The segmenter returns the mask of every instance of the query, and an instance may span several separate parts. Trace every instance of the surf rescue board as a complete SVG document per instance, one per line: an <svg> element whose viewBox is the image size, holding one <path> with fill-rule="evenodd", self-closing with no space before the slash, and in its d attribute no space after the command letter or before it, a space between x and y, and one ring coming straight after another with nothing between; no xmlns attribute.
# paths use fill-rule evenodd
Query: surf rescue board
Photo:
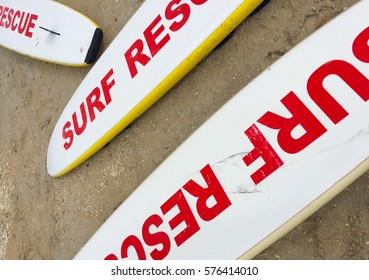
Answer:
<svg viewBox="0 0 369 280"><path fill-rule="evenodd" d="M55 127L50 140L47 157L47 169L49 174L55 177L60 176L76 167L104 146L146 110L193 68L254 10L264 1L260 0L235 0L231 1L215 0L177 0L167 1L146 0L118 35L91 70L76 91L62 113Z"/></svg>
<svg viewBox="0 0 369 280"><path fill-rule="evenodd" d="M71 66L84 66L93 63L96 59L101 43L103 34L98 25L88 18L80 13L60 3L50 0L34 0L30 1L12 0L0 0L0 45L6 48L27 56L44 61Z"/></svg>
<svg viewBox="0 0 369 280"><path fill-rule="evenodd" d="M369 0L359 2L328 23L282 57L237 94L206 122L170 156L126 199L77 254L75 259L223 259L251 258L296 226L346 187L369 168L369 19L367 15Z"/></svg>

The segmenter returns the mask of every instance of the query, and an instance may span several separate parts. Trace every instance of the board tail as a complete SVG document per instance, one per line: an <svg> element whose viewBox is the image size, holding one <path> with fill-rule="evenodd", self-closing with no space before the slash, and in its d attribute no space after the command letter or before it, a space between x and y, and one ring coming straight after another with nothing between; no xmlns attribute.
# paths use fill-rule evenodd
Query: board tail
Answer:
<svg viewBox="0 0 369 280"><path fill-rule="evenodd" d="M91 64L95 62L97 58L100 47L102 42L103 36L103 32L100 28L96 28L90 47L86 56L85 63L87 64Z"/></svg>

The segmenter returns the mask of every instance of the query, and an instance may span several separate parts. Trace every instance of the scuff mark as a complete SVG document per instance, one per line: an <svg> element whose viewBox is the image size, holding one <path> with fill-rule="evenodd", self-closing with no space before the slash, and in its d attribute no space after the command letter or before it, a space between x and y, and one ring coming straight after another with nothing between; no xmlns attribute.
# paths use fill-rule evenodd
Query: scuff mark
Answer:
<svg viewBox="0 0 369 280"><path fill-rule="evenodd" d="M263 184L255 184L250 177L250 175L243 159L249 152L239 152L217 162L210 164L210 165L227 194L240 194L260 192L263 190ZM283 170L293 165L320 155L348 144L351 144L355 141L362 138L369 137L369 123L367 126L359 130L351 137L340 143L324 149L313 154L297 160L286 163L279 168L278 171ZM203 178L199 170L186 177L186 180L191 179L200 182Z"/></svg>
<svg viewBox="0 0 369 280"><path fill-rule="evenodd" d="M368 123L367 127L361 129L351 138L346 142L349 143L350 143L354 141L359 138L364 138L369 136L369 125Z"/></svg>
<svg viewBox="0 0 369 280"><path fill-rule="evenodd" d="M351 144L359 139L365 138L369 136L369 123L366 128L364 125L364 127L360 129L351 137L345 140L338 144L334 145L331 146L312 155L310 156L312 157L322 154L341 147L348 144ZM291 162L289 165L293 164L298 161L294 161L296 162Z"/></svg>
<svg viewBox="0 0 369 280"><path fill-rule="evenodd" d="M242 193L253 193L261 190L261 185L256 185L248 175L247 177L247 171L246 166L243 159L247 154L247 152L240 152L224 159L211 165L220 182L222 182L225 190L227 194Z"/></svg>
<svg viewBox="0 0 369 280"><path fill-rule="evenodd" d="M243 160L247 153L248 152L241 152L232 155L218 162L211 164L210 165L224 189L227 194L244 193L252 193L261 191L263 185L259 184L257 187L248 175L247 172L246 166ZM202 177L200 172L198 171L186 177L192 179L196 181L201 181Z"/></svg>

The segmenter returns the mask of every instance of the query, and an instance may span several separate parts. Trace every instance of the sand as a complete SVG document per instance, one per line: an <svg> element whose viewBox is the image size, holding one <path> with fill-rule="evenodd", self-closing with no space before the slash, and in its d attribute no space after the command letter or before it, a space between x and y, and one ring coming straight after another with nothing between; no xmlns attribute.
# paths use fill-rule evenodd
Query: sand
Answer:
<svg viewBox="0 0 369 280"><path fill-rule="evenodd" d="M55 124L68 101L91 67L73 68L37 61L0 47L0 120L1 130L0 159L0 259L71 259L98 228L149 174L198 127L229 99L273 62L327 21L358 1L352 0L273 0L266 7L243 22L229 40L211 54L158 102L106 147L73 171L58 179L48 177L45 164L48 143ZM303 223L259 255L256 259L369 259L369 173L366 173L330 202ZM94 19L104 30L104 41L101 53L109 44L143 1L133 0L103 1L99 0L81 1L63 0L62 2Z"/></svg>

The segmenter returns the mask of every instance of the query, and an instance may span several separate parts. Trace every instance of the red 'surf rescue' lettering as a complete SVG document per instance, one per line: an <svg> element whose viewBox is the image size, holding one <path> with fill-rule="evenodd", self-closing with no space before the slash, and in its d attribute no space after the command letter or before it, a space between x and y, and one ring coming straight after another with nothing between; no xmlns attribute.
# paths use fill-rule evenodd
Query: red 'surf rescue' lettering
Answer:
<svg viewBox="0 0 369 280"><path fill-rule="evenodd" d="M272 112L266 113L256 122L266 127L277 131L277 140L280 148L285 152L289 154L294 154L299 153L326 133L327 129L307 107L299 98L295 93L291 91L280 101L290 113L289 117L282 116ZM324 87L323 82L328 76L336 76L346 84L357 94L359 98L365 102L369 101L369 79L350 63L342 60L332 60L322 65L312 73L307 82L307 90L310 97L331 121L336 125L346 118L349 114L346 110ZM262 158L266 163L251 176L255 184L259 184L271 174L280 168L283 164L281 157L269 143L258 128L256 123L246 131L246 135L255 147L255 149L246 155L244 161L248 167L257 159ZM365 63L369 63L369 48L368 44L369 36L369 27L358 35L353 44L352 50L356 58L360 61ZM297 138L293 136L293 130L301 126L304 130L304 134Z"/></svg>
<svg viewBox="0 0 369 280"><path fill-rule="evenodd" d="M38 20L38 15L17 10L4 6L0 6L0 27L16 32L27 37L32 38L33 34L33 30L35 26L35 22Z"/></svg>
<svg viewBox="0 0 369 280"><path fill-rule="evenodd" d="M143 32L143 38L137 39L128 50L124 54L128 68L132 78L134 78L138 73L138 65L146 66L160 51L171 39L170 33L176 32L183 28L189 19L191 14L191 6L187 3L181 3L183 0L173 0L168 3L163 15L158 14ZM191 0L192 3L197 6L202 5L208 1L206 0ZM162 20L170 21L169 30L166 30Z"/></svg>
<svg viewBox="0 0 369 280"><path fill-rule="evenodd" d="M111 94L111 90L115 84L113 77L114 72L112 68L105 76L101 81L99 86L94 88L87 97L80 105L78 110L72 114L72 119L64 124L62 131L62 136L65 141L64 145L64 149L67 150L72 146L75 136L80 136L85 130L89 123L94 122L96 118L96 114L103 112L106 107L111 103L112 99Z"/></svg>
<svg viewBox="0 0 369 280"><path fill-rule="evenodd" d="M161 205L158 212L151 215L142 223L141 232L127 236L123 240L118 254L112 253L107 255L104 259L109 260L125 259L135 252L137 259L162 259L168 256L173 246L180 247L195 235L201 231L200 221L204 223L212 221L231 206L231 202L210 165L206 165L200 172L207 185L206 189L191 179ZM289 154L297 154L305 149L323 135L329 131L299 97L294 91L290 91L280 101L286 111L285 116L269 111L264 114L252 125L244 133L254 147L243 159L246 168L250 167L255 161L262 159L263 165L250 176L255 184L259 184L284 165L282 152L278 154L275 148L262 132L261 128L275 131L276 141L282 151ZM317 68L308 79L307 84L308 95L333 124L335 126L349 116L349 112L340 104L324 86L323 81L330 76L335 76L349 86L361 101L365 102L369 101L369 79L352 64L342 60L332 60ZM369 63L369 27L358 35L353 44L352 50L355 56L360 62ZM196 198L196 207L192 206L188 201ZM191 1L196 4L200 4L205 1ZM297 128L301 129L298 135L294 132ZM169 226L171 232L163 231ZM172 5L181 1L171 1ZM160 17L154 23L160 22ZM150 59L147 55L146 59Z"/></svg>
<svg viewBox="0 0 369 280"><path fill-rule="evenodd" d="M136 253L138 259L143 260L147 259L149 254L151 258L156 260L163 259L168 255L173 245L179 247L200 231L199 220L210 222L218 216L232 204L229 199L211 167L207 165L200 171L207 185L205 188L194 181L190 180L180 189L161 205L159 213L154 214L147 218L142 225L142 232L138 235L130 235L123 240L120 250L120 258L115 254L109 254L104 258L108 260L126 259L129 255L129 249L133 249ZM173 238L161 229L164 223L164 217L168 215L171 217L168 224L173 233ZM192 208L186 196L196 199L196 204ZM197 219L193 211L196 211L198 217Z"/></svg>
<svg viewBox="0 0 369 280"><path fill-rule="evenodd" d="M174 33L180 30L189 20L191 13L191 5L187 3L181 3L183 0L173 0L168 3L162 15L158 14L143 32L143 39L137 39L125 53L125 57L131 77L134 78L138 73L137 65L144 66L150 62L171 39L170 32ZM73 144L76 136L82 135L86 130L89 124L93 122L97 117L97 113L102 113L112 101L110 91L116 82L112 78L114 71L112 68L101 81L100 86L94 88L83 102L79 106L69 119L64 125L61 132L62 137L65 141L63 144L65 150L69 150ZM189 0L195 7L202 5L209 0ZM163 20L169 21L169 25L168 30L165 29Z"/></svg>

